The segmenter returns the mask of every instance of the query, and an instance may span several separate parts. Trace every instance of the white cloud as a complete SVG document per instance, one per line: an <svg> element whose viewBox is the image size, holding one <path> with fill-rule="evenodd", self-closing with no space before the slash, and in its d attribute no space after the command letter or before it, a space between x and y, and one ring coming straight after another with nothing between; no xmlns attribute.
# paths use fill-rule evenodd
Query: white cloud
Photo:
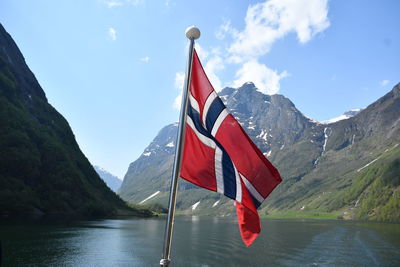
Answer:
<svg viewBox="0 0 400 267"><path fill-rule="evenodd" d="M122 2L118 1L104 1L103 3L108 7L110 8L118 6L121 6L122 4Z"/></svg>
<svg viewBox="0 0 400 267"><path fill-rule="evenodd" d="M149 62L150 58L151 57L146 56L142 58L139 60L146 63Z"/></svg>
<svg viewBox="0 0 400 267"><path fill-rule="evenodd" d="M209 54L209 52L201 47L199 43L195 43L195 48L199 57L199 58L201 61L205 61ZM187 47L186 51L188 51L189 47Z"/></svg>
<svg viewBox="0 0 400 267"><path fill-rule="evenodd" d="M136 6L137 5L141 4L145 1L141 0L104 0L103 2L107 7L111 8L119 6L127 5L127 4Z"/></svg>
<svg viewBox="0 0 400 267"><path fill-rule="evenodd" d="M294 31L297 35L298 39L301 43L306 43L315 35L325 30L330 24L327 16L328 12L327 4L327 0L270 0L265 2L249 6L245 19L245 27L243 31L237 31L227 24L221 26L225 32L231 33L234 41L228 50L232 55L231 61L236 62L242 62L249 58L259 57L269 52L273 43L287 34Z"/></svg>
<svg viewBox="0 0 400 267"><path fill-rule="evenodd" d="M236 75L237 79L233 82L232 87L238 87L242 86L245 82L253 82L258 89L262 92L266 94L273 94L277 93L280 89L280 80L288 76L288 73L285 71L278 73L277 71L269 69L266 65L260 63L256 60L252 60L243 64L241 68L237 71Z"/></svg>
<svg viewBox="0 0 400 267"><path fill-rule="evenodd" d="M222 57L218 55L220 55L220 49L216 48L212 48L211 53L202 47L197 43L195 43L195 47L200 60L205 71L210 81L214 88L214 89L218 91L222 89L222 85L221 82L216 73L218 71L224 69L224 63Z"/></svg>
<svg viewBox="0 0 400 267"><path fill-rule="evenodd" d="M390 81L388 80L382 80L380 83L381 86L384 87L389 84Z"/></svg>
<svg viewBox="0 0 400 267"><path fill-rule="evenodd" d="M180 94L176 97L173 104L173 108L180 110L181 106L182 94L184 84L185 74L184 72L177 72L175 75L175 84L174 84L176 89L180 90Z"/></svg>
<svg viewBox="0 0 400 267"><path fill-rule="evenodd" d="M217 49L212 49L211 53L204 49L197 43L195 43L195 47L200 60L206 73L208 78L213 86L215 90L220 91L222 88L222 84L216 73L218 71L224 69L223 59L218 55L220 51ZM174 108L180 110L181 104L183 86L184 86L185 72L177 72L175 75L175 81L174 87L179 90L180 90L180 94L175 98L173 105Z"/></svg>
<svg viewBox="0 0 400 267"><path fill-rule="evenodd" d="M166 7L170 7L171 6L176 4L174 3L173 2L169 0L165 0L164 4Z"/></svg>
<svg viewBox="0 0 400 267"><path fill-rule="evenodd" d="M208 51L196 43L196 49L202 62L208 77L216 90L222 89L222 82L218 77L217 73L225 68L227 64L237 66L237 70L235 76L235 80L229 84L234 87L238 87L247 82L253 82L260 91L267 94L274 94L279 92L281 79L290 76L286 70L280 71L271 69L266 65L261 63L260 58L268 53L271 49L274 43L288 34L292 33L296 34L299 42L303 44L308 42L316 35L327 29L330 25L328 17L328 0L267 0L267 1L249 6L244 20L245 24L243 30L239 30L233 27L230 20L224 19L222 23L215 33L215 37L220 40L224 40L227 44L227 48L219 47L214 48ZM175 88L179 84L179 89L182 90L184 73L181 73L182 79L180 80L177 72L175 79ZM174 107L180 110L181 95L175 99ZM186 45L186 52L188 48Z"/></svg>
<svg viewBox="0 0 400 267"><path fill-rule="evenodd" d="M135 5L143 4L144 2L144 0L126 0L124 1L128 4Z"/></svg>
<svg viewBox="0 0 400 267"><path fill-rule="evenodd" d="M173 104L173 108L177 110L180 110L182 101L182 91L175 99Z"/></svg>
<svg viewBox="0 0 400 267"><path fill-rule="evenodd" d="M117 38L116 34L117 34L116 30L113 28L111 26L108 30L108 34L109 38L113 41L115 41Z"/></svg>
<svg viewBox="0 0 400 267"><path fill-rule="evenodd" d="M175 84L174 84L176 89L181 90L182 90L184 84L185 74L184 72L177 72L175 75Z"/></svg>
<svg viewBox="0 0 400 267"><path fill-rule="evenodd" d="M216 38L220 40L223 40L226 36L228 34L234 35L238 33L236 29L234 29L231 25L231 21L226 19L223 19L223 24L220 25L220 26L215 33Z"/></svg>
<svg viewBox="0 0 400 267"><path fill-rule="evenodd" d="M224 66L223 61L221 57L217 55L214 56L208 60L204 67L204 69L206 73L208 78L216 91L220 91L222 88L222 84L216 73L218 71L224 69Z"/></svg>

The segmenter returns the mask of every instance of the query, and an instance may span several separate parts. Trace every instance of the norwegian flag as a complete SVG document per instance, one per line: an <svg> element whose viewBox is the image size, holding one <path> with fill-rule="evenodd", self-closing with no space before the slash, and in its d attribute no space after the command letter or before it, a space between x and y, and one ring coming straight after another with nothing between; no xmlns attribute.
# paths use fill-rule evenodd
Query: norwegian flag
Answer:
<svg viewBox="0 0 400 267"><path fill-rule="evenodd" d="M208 79L202 67L196 52L194 50L190 88L188 94L189 102L188 107L184 151L180 176L186 180L199 186L225 195L235 201L240 231L244 243L248 246L252 243L261 231L260 221L257 209L265 199L281 181L280 175L276 168L270 163L250 139L240 125L230 113L216 93Z"/></svg>

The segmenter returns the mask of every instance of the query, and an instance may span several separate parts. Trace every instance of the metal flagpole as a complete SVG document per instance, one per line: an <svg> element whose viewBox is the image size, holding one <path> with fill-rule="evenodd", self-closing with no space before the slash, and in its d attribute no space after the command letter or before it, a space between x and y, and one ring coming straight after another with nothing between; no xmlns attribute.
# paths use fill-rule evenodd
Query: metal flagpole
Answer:
<svg viewBox="0 0 400 267"><path fill-rule="evenodd" d="M199 29L194 26L192 26L186 29L186 37L190 40L189 53L184 86L184 91L183 91L181 107L179 123L176 148L173 169L173 173L170 190L169 207L168 217L167 218L165 232L162 258L160 261L160 265L164 267L168 267L170 262L170 255L173 229L175 208L177 192L177 188L178 180L180 172L182 160L182 155L184 143L185 133L186 118L188 103L188 93L191 79L192 63L194 44L194 40L200 38L200 33Z"/></svg>

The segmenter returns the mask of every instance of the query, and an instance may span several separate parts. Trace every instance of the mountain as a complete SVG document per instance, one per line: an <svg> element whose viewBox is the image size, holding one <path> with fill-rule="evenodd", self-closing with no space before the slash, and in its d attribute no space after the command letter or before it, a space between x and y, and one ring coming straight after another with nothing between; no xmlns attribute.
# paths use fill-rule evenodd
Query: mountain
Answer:
<svg viewBox="0 0 400 267"><path fill-rule="evenodd" d="M346 218L391 221L400 221L399 176L400 146L400 85L395 86L389 93L353 116L331 123L322 123L314 121L304 116L289 99L281 95L266 95L258 91L253 83L247 83L239 88L225 88L218 94L244 129L264 154L279 170L284 180L267 199L261 207L261 214L308 214L317 215L330 214L334 216ZM172 124L163 128L157 136L140 157L130 164L119 193L123 199L133 202L158 202L166 205L170 181L177 125ZM180 212L200 214L212 213L222 215L232 214L233 203L218 194L204 190L181 180L179 184L179 190L177 206Z"/></svg>
<svg viewBox="0 0 400 267"><path fill-rule="evenodd" d="M133 203L138 203L155 193L161 189L165 198L167 197L165 193L168 189L169 185L169 179L166 177L170 177L172 172L173 156L175 148L175 141L177 130L177 123L164 127L153 141L145 150L138 160L130 164L129 168L120 188L118 193L123 199L131 201Z"/></svg>
<svg viewBox="0 0 400 267"><path fill-rule="evenodd" d="M302 168L304 173L312 169L314 160L320 153L317 149L319 143L323 142L321 138L314 143L304 143L305 139L309 139L316 135L320 136L323 129L323 125L317 125L298 111L290 100L281 95L265 95L258 91L252 83L246 83L240 89L226 88L220 92L221 99L226 103L232 113L263 153L269 157L276 157L280 161L279 154L274 151L280 151L286 147L294 147L294 149L306 149L313 152L313 158L302 157L287 163L285 169L292 170ZM130 165L119 193L123 199L133 202L139 202L159 190L161 191L154 200L166 202L172 165L177 124L172 124L163 128L154 140L137 160ZM214 202L220 199L220 195L206 193L202 190L197 192L196 187L181 180L179 188L191 190L183 190L180 195L188 193L188 197L194 201L184 201L182 208L185 209L198 202L197 198L201 196L203 201L211 198ZM222 204L231 205L226 203L226 199L222 198L217 207ZM181 196L178 200L178 207L182 199ZM288 175L294 176L290 172ZM203 197L204 193L208 197Z"/></svg>
<svg viewBox="0 0 400 267"><path fill-rule="evenodd" d="M95 170L103 181L105 182L107 186L115 192L117 192L122 183L122 181L117 177L113 175L107 171L102 168L98 166L93 166Z"/></svg>
<svg viewBox="0 0 400 267"><path fill-rule="evenodd" d="M69 124L61 114L49 104L45 94L35 77L26 64L23 56L9 34L5 30L0 24L0 214L24 214L28 213L43 214L100 215L109 215L114 213L118 210L128 210L126 204L113 192L106 185L99 177L87 159L79 148Z"/></svg>

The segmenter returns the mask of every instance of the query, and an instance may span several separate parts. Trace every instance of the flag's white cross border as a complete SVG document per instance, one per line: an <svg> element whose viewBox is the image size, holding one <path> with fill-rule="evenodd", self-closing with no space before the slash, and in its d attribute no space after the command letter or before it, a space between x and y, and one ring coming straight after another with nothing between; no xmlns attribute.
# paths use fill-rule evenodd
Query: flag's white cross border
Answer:
<svg viewBox="0 0 400 267"><path fill-rule="evenodd" d="M222 159L222 151L216 144L213 140L206 136L200 133L196 128L194 123L192 119L188 115L187 119L187 123L201 142L205 145L215 150L215 155L214 157L215 161L215 172L217 188L217 192L224 194L224 187ZM232 162L235 171L236 185L236 201L242 204L242 182L250 194L261 204L265 199L256 189L252 184L243 174L239 173L233 161ZM229 114L230 114L225 107L219 115L211 131L211 135L215 137L222 123ZM206 100L203 111L202 118L203 125L205 126L205 123L209 109L214 99L218 97L218 96L214 90ZM199 105L197 101L190 92L189 95L189 99L191 107L197 111L200 115L200 110Z"/></svg>

